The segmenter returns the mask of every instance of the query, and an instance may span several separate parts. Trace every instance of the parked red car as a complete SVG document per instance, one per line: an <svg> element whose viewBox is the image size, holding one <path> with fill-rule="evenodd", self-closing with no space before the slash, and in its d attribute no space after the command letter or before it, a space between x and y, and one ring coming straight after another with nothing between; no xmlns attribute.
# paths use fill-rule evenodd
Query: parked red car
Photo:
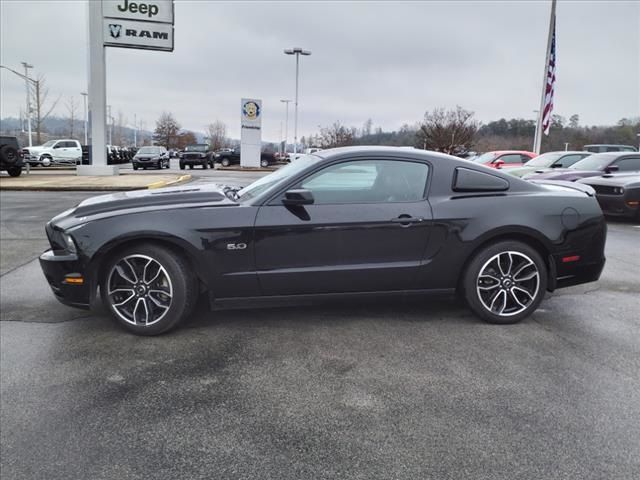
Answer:
<svg viewBox="0 0 640 480"><path fill-rule="evenodd" d="M538 155L530 151L508 150L502 151L493 151L485 153L473 159L473 162L482 164L489 167L498 169L512 167L520 167L522 166L531 159Z"/></svg>

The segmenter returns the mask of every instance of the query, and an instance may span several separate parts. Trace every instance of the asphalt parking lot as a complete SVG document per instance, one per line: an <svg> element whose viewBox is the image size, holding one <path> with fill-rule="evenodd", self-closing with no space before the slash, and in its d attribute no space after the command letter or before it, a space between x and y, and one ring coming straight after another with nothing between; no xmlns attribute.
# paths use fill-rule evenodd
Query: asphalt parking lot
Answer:
<svg viewBox="0 0 640 480"><path fill-rule="evenodd" d="M340 303L255 310L209 311L202 304L188 323L169 335L143 339L123 332L102 312L87 312L63 306L53 299L36 259L47 246L43 225L49 218L92 194L65 192L1 192L0 197L0 276L1 398L0 465L3 479L196 479L417 478L452 479L631 479L640 476L640 227L628 222L610 221L606 253L608 261L600 282L551 293L532 317L518 325L498 326L481 323L454 299L404 298L358 304ZM247 183L253 179L243 173L193 170L196 182Z"/></svg>

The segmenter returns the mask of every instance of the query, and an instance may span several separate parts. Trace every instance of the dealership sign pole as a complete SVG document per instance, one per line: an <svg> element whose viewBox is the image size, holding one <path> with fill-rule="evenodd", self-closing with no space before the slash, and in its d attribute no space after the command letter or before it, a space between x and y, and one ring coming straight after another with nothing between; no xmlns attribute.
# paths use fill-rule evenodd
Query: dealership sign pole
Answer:
<svg viewBox="0 0 640 480"><path fill-rule="evenodd" d="M174 48L174 7L173 0L88 0L89 26L89 85L88 89L89 103L89 118L91 134L91 150L92 166L78 166L78 175L118 175L118 167L107 165L106 146L106 80L105 47L115 47L167 51L171 52Z"/></svg>
<svg viewBox="0 0 640 480"><path fill-rule="evenodd" d="M261 136L262 102L260 99L255 99L243 98L241 101L241 142L240 159L241 167L259 167L260 165L262 142Z"/></svg>

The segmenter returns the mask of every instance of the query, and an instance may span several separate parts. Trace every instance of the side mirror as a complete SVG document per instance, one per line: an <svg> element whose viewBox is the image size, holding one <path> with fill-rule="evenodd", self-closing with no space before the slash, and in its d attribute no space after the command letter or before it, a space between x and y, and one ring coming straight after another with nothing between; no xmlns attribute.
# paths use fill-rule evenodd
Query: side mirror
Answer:
<svg viewBox="0 0 640 480"><path fill-rule="evenodd" d="M304 189L294 189L286 192L285 196L282 200L282 203L287 206L309 205L314 203L314 198L312 192L308 190Z"/></svg>
<svg viewBox="0 0 640 480"><path fill-rule="evenodd" d="M617 165L610 165L604 169L606 173L611 173L619 171L619 166Z"/></svg>
<svg viewBox="0 0 640 480"><path fill-rule="evenodd" d="M504 161L499 159L499 160L494 161L493 164L496 168L500 169L504 164L505 163Z"/></svg>

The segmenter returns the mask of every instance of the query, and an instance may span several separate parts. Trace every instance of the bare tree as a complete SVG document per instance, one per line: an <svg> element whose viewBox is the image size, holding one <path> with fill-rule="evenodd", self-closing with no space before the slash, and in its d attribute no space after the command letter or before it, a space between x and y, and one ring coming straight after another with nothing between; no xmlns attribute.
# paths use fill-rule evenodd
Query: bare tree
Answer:
<svg viewBox="0 0 640 480"><path fill-rule="evenodd" d="M113 135L113 139L114 145L122 146L123 144L124 131L124 127L126 123L126 120L121 110L119 110L117 114L116 122L114 126Z"/></svg>
<svg viewBox="0 0 640 480"><path fill-rule="evenodd" d="M354 142L354 132L355 128L349 128L344 126L338 120L328 127L321 127L320 132L319 143L322 148L329 148L352 145Z"/></svg>
<svg viewBox="0 0 640 480"><path fill-rule="evenodd" d="M46 84L46 78L44 74L40 74L35 82L31 87L33 91L33 96L35 104L35 116L34 120L36 133L36 140L37 144L41 144L41 134L44 126L44 122L51 114L57 105L61 97L60 96L48 106L47 101L49 94L49 90Z"/></svg>
<svg viewBox="0 0 640 480"><path fill-rule="evenodd" d="M362 132L361 132L363 137L371 135L373 126L373 122L371 118L368 118L364 123L362 128Z"/></svg>
<svg viewBox="0 0 640 480"><path fill-rule="evenodd" d="M430 112L426 112L423 120L416 135L416 147L452 154L462 151L466 151L470 149L479 126L478 122L472 118L474 113L458 106L453 110L446 110L443 108L437 108Z"/></svg>
<svg viewBox="0 0 640 480"><path fill-rule="evenodd" d="M215 151L219 150L227 145L227 135L226 137L227 129L226 124L220 120L216 120L216 121L206 126L206 131L208 140L210 144L210 148Z"/></svg>
<svg viewBox="0 0 640 480"><path fill-rule="evenodd" d="M163 112L160 117L156 122L156 128L154 134L154 142L160 145L164 146L168 149L175 147L177 137L181 128L180 125L170 112Z"/></svg>
<svg viewBox="0 0 640 480"><path fill-rule="evenodd" d="M66 104L67 111L68 115L68 138L74 138L75 125L76 121L77 111L78 107L73 96L71 96Z"/></svg>
<svg viewBox="0 0 640 480"><path fill-rule="evenodd" d="M185 131L179 133L175 138L175 142L174 144L175 148L182 150L189 145L196 144L197 140L195 134L190 131Z"/></svg>

